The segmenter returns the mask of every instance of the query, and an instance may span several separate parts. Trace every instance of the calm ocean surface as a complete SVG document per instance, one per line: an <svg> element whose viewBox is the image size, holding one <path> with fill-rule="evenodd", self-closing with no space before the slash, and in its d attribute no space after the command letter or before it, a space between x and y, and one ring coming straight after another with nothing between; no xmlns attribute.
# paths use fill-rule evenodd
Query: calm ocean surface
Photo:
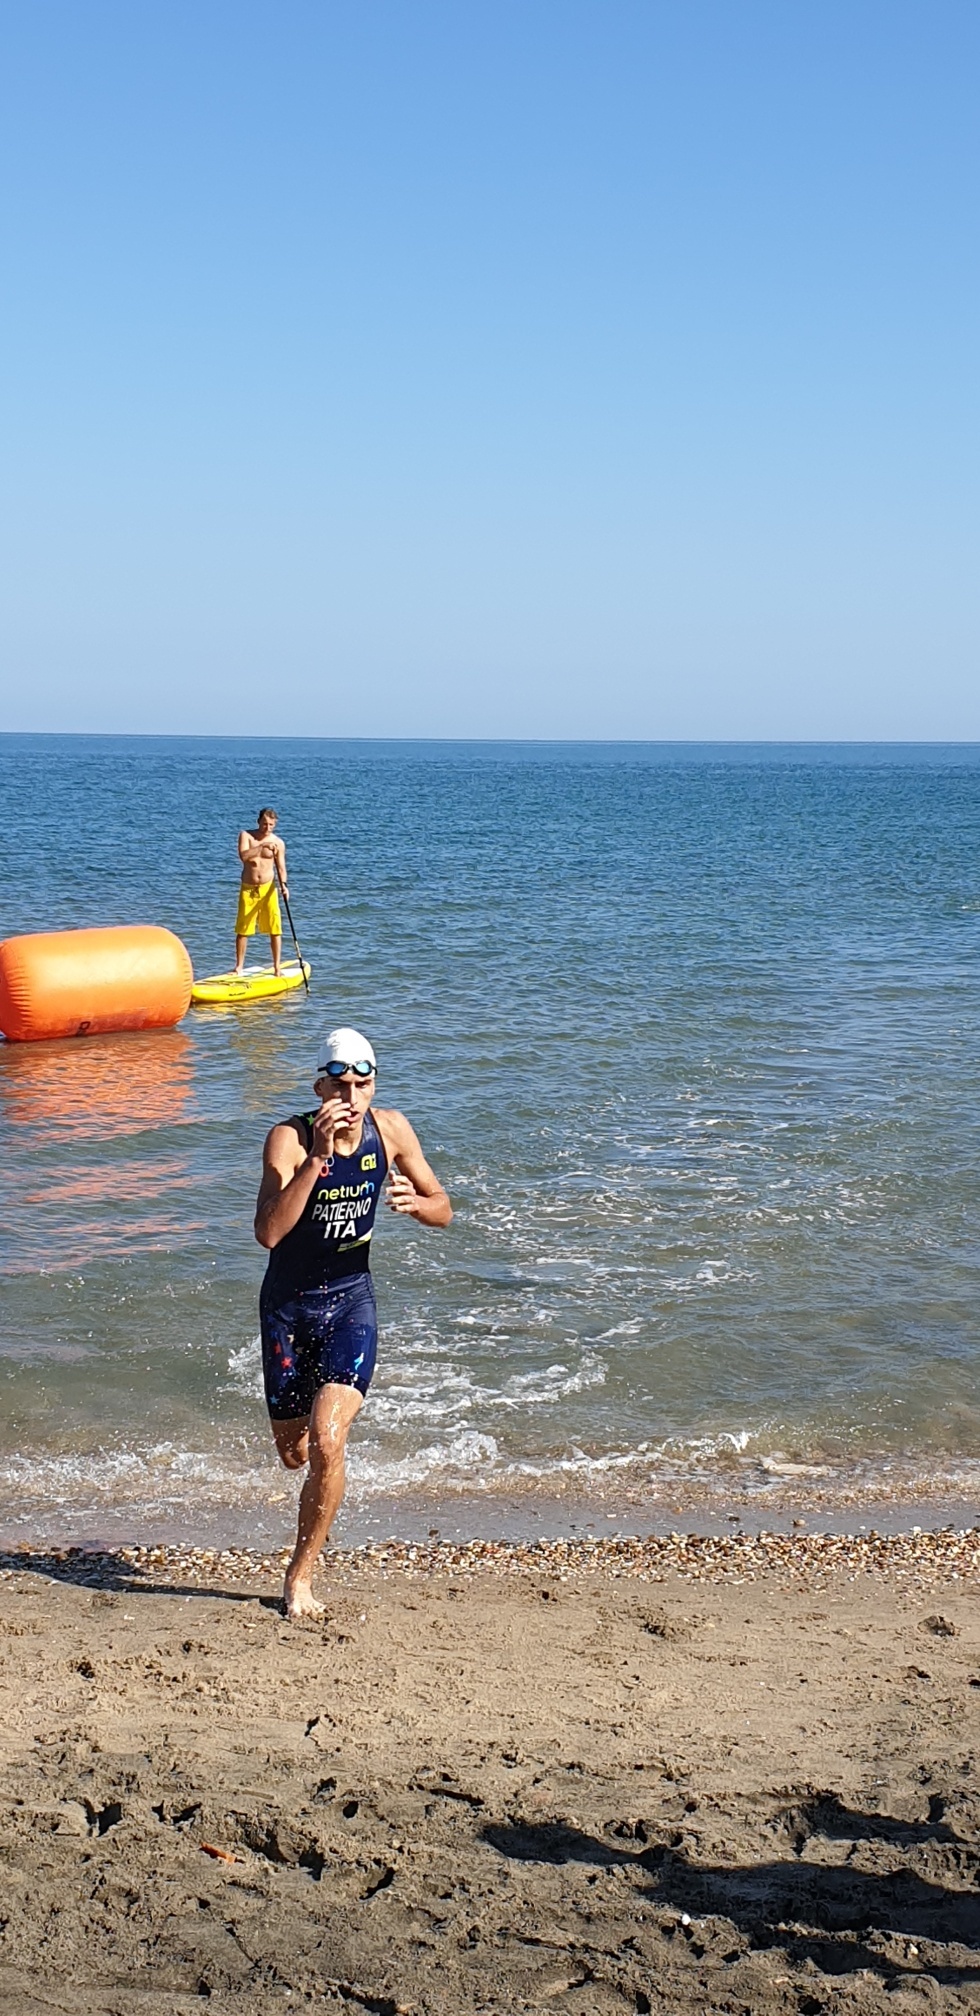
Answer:
<svg viewBox="0 0 980 2016"><path fill-rule="evenodd" d="M363 1027L380 1054L379 1101L404 1107L453 1196L456 1223L438 1235L386 1217L374 1242L382 1337L377 1381L352 1437L348 1523L475 1494L629 1507L681 1492L767 1494L795 1464L823 1473L822 1488L975 1495L980 1485L980 1136L980 748L494 745L2 736L0 758L12 864L4 885L0 933L115 922L159 921L183 936L199 974L231 963L238 827L271 801L288 845L294 916L314 971L313 994L233 1011L193 1010L174 1033L1 1048L0 1526L87 1537L191 1530L269 1544L287 1538L296 1486L275 1466L260 1396L257 1297L264 1262L250 1229L265 1129L309 1100L318 1032L340 1021Z"/></svg>

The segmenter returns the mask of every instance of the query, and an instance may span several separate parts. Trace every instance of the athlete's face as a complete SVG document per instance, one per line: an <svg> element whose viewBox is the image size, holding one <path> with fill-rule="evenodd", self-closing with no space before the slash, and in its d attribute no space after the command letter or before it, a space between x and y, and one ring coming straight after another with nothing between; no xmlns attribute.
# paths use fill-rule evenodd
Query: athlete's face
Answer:
<svg viewBox="0 0 980 2016"><path fill-rule="evenodd" d="M368 1077L359 1076L352 1069L339 1076L329 1076L325 1074L317 1079L314 1088L323 1103L338 1095L350 1109L353 1123L366 1112L374 1095L376 1080L374 1072Z"/></svg>

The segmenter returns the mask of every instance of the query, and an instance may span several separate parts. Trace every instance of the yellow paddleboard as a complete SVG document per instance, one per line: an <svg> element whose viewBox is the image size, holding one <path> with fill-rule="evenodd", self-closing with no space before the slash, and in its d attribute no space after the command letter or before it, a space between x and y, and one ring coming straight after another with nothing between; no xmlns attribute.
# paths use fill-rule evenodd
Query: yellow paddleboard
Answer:
<svg viewBox="0 0 980 2016"><path fill-rule="evenodd" d="M230 972L195 980L190 993L193 1004L226 1005L245 1003L268 998L302 986L311 973L309 962L284 961L280 974L276 975L272 965L248 968L240 975Z"/></svg>

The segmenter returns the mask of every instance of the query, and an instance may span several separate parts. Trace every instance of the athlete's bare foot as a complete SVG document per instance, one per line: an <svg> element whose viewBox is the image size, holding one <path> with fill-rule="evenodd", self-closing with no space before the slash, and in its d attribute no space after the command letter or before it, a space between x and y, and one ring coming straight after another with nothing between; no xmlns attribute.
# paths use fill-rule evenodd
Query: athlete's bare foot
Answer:
<svg viewBox="0 0 980 2016"><path fill-rule="evenodd" d="M325 1606L313 1596L311 1582L297 1578L293 1581L288 1576L284 1586L283 1603L285 1616L292 1621L308 1617L317 1617L323 1615Z"/></svg>

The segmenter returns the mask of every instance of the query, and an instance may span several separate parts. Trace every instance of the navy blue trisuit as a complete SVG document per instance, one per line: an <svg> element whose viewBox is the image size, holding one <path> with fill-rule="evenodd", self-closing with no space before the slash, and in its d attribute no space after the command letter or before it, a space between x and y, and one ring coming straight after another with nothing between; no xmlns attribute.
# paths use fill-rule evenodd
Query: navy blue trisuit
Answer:
<svg viewBox="0 0 980 2016"><path fill-rule="evenodd" d="M350 1156L335 1155L313 1189L298 1223L271 1251L260 1297L263 1368L268 1411L273 1421L308 1417L319 1386L329 1383L349 1385L366 1395L374 1369L377 1345L377 1318L369 1261L371 1236L388 1162L379 1130L370 1111L365 1114L359 1148ZM311 1147L316 1110L292 1119L308 1153Z"/></svg>

